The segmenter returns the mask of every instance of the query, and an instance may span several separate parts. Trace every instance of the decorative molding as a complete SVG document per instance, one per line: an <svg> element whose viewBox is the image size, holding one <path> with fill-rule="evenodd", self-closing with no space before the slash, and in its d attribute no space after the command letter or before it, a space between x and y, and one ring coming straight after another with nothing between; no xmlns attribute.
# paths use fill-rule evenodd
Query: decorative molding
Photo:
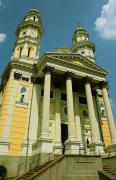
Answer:
<svg viewBox="0 0 116 180"><path fill-rule="evenodd" d="M68 66L69 65L77 69L77 68L87 71L93 72L97 74L99 73L100 74L103 76L106 76L108 72L104 69L100 67L100 66L93 62L89 60L85 57L82 56L82 55L74 53L70 54L72 53L68 54L56 53L47 53L42 57L41 62L41 64L43 60L49 62L47 61L51 62L49 61L53 62L55 59L55 63L57 62L61 64L64 64ZM81 61L81 63L86 63L86 65L84 66L80 66L77 64L72 63L72 60L73 62L75 58L75 62ZM39 63L38 66L40 63L39 61Z"/></svg>

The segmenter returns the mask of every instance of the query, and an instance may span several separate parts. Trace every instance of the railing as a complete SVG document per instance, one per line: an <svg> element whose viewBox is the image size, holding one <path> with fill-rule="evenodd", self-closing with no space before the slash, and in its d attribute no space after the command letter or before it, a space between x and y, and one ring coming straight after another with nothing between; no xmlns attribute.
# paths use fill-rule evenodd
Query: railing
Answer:
<svg viewBox="0 0 116 180"><path fill-rule="evenodd" d="M40 154L30 157L27 158L27 163L25 160L21 160L21 157L20 159L17 172L17 178L28 172L29 172L33 169L38 166L46 163L47 162L51 162L49 161L53 160L53 154L51 153L47 154L46 155L41 161L41 157Z"/></svg>
<svg viewBox="0 0 116 180"><path fill-rule="evenodd" d="M31 157L28 157L24 159L20 158L20 161L18 167L17 173L17 177L19 177L24 174L30 171L36 167L40 165L41 167L41 165L46 163L47 162L51 162L49 161L54 160L54 154L52 153L47 154L46 152L46 156L45 156L41 158L41 155L39 154L36 155ZM75 155L86 156L96 156L109 157L116 156L116 146L114 147L112 148L114 149L109 148L105 148L101 150L100 149L96 151L96 149L94 148L90 150L91 149L86 147L88 146L81 146L80 144L78 151L77 149ZM66 149L62 150L63 153L64 151L64 155L66 150L64 150ZM60 155L61 151L59 153L57 151L57 155L58 153ZM27 162L25 161L27 158Z"/></svg>

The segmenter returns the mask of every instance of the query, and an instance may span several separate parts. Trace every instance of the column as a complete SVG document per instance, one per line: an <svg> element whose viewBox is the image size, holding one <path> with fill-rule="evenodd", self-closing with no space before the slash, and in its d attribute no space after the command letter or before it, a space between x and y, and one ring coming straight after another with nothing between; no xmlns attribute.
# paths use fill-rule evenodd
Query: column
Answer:
<svg viewBox="0 0 116 180"><path fill-rule="evenodd" d="M41 133L42 137L48 137L49 133L48 135L49 131L49 122L50 106L50 93L51 77L51 73L49 70L45 72L44 87L44 92L43 101L43 105L42 120L42 131Z"/></svg>
<svg viewBox="0 0 116 180"><path fill-rule="evenodd" d="M108 91L107 90L108 86L107 82L102 82L102 86L101 89L102 87L102 92L105 106L106 110L106 112L108 120L110 131L111 136L112 144L116 144L116 132L115 123L113 117L112 111L108 95Z"/></svg>
<svg viewBox="0 0 116 180"><path fill-rule="evenodd" d="M44 88L43 105L42 120L41 135L37 142L38 146L37 144L37 153L40 153L41 154L40 159L40 164L42 164L46 162L47 160L48 162L49 154L51 154L53 151L53 145L52 141L54 141L50 138L49 133L49 122L50 106L50 93L51 77L51 72L49 68L48 69L46 68L44 72L45 72L44 84Z"/></svg>
<svg viewBox="0 0 116 180"><path fill-rule="evenodd" d="M75 111L75 116L76 124L77 134L77 138L78 142L82 143L82 138L81 125L80 118L79 105L79 100L78 93L76 92L74 92L74 105L75 109L74 107Z"/></svg>
<svg viewBox="0 0 116 180"><path fill-rule="evenodd" d="M80 143L77 138L76 124L76 120L74 116L74 106L73 97L72 82L72 74L68 73L66 75L66 86L67 100L67 104L68 120L68 139L65 143L65 154L79 154L80 152Z"/></svg>
<svg viewBox="0 0 116 180"><path fill-rule="evenodd" d="M55 117L55 122L56 120L55 125L55 137L54 152L56 154L61 154L62 152L61 136L61 116L60 112L61 106L61 92L58 84L57 86L55 85L56 86L55 91L55 99L56 99L55 103L56 109L55 107L56 111L55 109L56 112Z"/></svg>
<svg viewBox="0 0 116 180"><path fill-rule="evenodd" d="M67 100L67 105L68 119L68 139L72 140L76 138L76 125L74 117L74 110L73 97L72 84L72 80L71 76L67 74L66 83Z"/></svg>
<svg viewBox="0 0 116 180"><path fill-rule="evenodd" d="M90 82L90 78L86 77L88 78L85 78L85 89L87 101L88 109L90 123L91 129L92 143L98 143L98 135L96 129L97 128L99 127L96 127L96 120L94 107L92 95Z"/></svg>

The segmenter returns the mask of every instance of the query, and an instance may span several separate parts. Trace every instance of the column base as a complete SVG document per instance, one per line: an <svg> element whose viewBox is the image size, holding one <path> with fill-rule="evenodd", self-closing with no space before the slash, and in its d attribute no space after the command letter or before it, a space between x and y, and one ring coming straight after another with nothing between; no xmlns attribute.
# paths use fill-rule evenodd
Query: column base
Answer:
<svg viewBox="0 0 116 180"><path fill-rule="evenodd" d="M54 154L57 154L55 155L59 154L63 154L63 147L61 143L62 142L55 142L53 149Z"/></svg>
<svg viewBox="0 0 116 180"><path fill-rule="evenodd" d="M89 146L91 156L92 155L104 155L104 148L102 143L90 143Z"/></svg>
<svg viewBox="0 0 116 180"><path fill-rule="evenodd" d="M37 149L38 153L53 153L53 139L51 139L47 137L47 138L43 136L42 136L38 139L37 144Z"/></svg>
<svg viewBox="0 0 116 180"><path fill-rule="evenodd" d="M105 150L106 155L112 156L116 156L116 144L111 144L113 145L109 145L106 147L105 147L104 151Z"/></svg>
<svg viewBox="0 0 116 180"><path fill-rule="evenodd" d="M65 143L65 154L80 154L80 143L78 141L69 139L69 141L68 139Z"/></svg>
<svg viewBox="0 0 116 180"><path fill-rule="evenodd" d="M46 133L45 136L43 135L40 137L36 143L34 143L33 148L33 155L38 154L40 154L39 160L39 164L41 165L51 160L52 159L53 161L53 139L50 139L48 135Z"/></svg>

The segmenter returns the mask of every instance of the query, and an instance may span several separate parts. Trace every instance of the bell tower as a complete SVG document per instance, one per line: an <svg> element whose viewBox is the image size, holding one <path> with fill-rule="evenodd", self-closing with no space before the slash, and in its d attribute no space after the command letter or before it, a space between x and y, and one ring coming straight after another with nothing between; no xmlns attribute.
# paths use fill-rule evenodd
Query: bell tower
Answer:
<svg viewBox="0 0 116 180"><path fill-rule="evenodd" d="M18 26L16 32L16 34L17 38L14 46L12 58L11 59L12 61L15 60L27 62L33 64L35 64L38 58L40 49L40 40L42 35L44 31L41 21L40 15L37 9L30 9L32 10L28 11L23 20Z"/></svg>
<svg viewBox="0 0 116 180"><path fill-rule="evenodd" d="M27 154L31 155L33 141L37 140L36 139L37 133L37 128L38 116L37 118L38 113L33 113L33 109L37 109L35 107L37 103L36 100L35 83L34 79L36 74L35 63L36 65L39 58L40 46L40 39L43 34L44 30L41 21L40 15L37 9L32 9L27 12L22 22L18 26L16 30L16 41L13 50L11 59L6 68L2 76L2 81L0 87L0 154L8 156L12 155L13 156L27 156ZM33 127L35 127L35 130L32 130L31 125L33 121ZM34 106L32 109L32 102L34 102ZM32 114L37 117L32 118Z"/></svg>
<svg viewBox="0 0 116 180"><path fill-rule="evenodd" d="M90 60L90 61L95 62L95 58L94 54L95 50L95 46L93 42L90 41L89 35L87 31L82 27L80 26L82 25L78 24L72 38L73 46L72 48L73 52L80 54L84 56Z"/></svg>

